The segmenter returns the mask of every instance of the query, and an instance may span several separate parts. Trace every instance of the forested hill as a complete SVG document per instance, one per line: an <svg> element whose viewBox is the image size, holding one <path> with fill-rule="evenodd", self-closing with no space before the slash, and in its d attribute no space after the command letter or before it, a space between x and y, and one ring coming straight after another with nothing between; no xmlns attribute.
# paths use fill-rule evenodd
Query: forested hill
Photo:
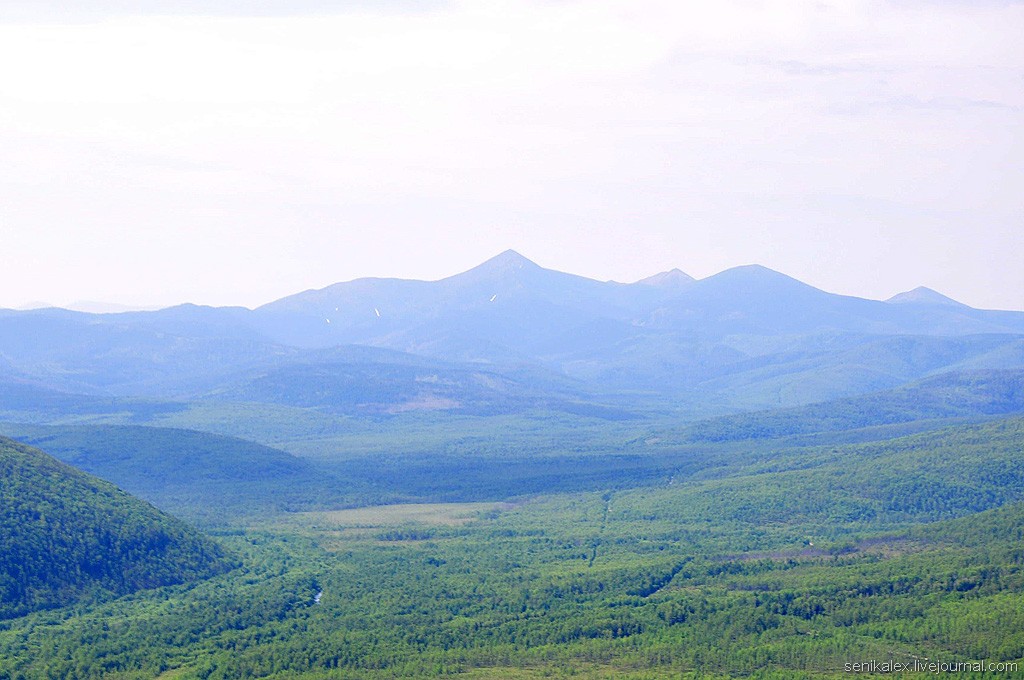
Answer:
<svg viewBox="0 0 1024 680"><path fill-rule="evenodd" d="M688 442L717 442L775 438L816 433L834 433L863 428L921 421L949 419L978 420L990 417L1024 413L1024 370L1000 370L951 371L892 389L797 407L769 410L725 416L706 420L685 429L684 436Z"/></svg>
<svg viewBox="0 0 1024 680"><path fill-rule="evenodd" d="M232 563L219 546L180 521L131 496L108 483L77 470L40 451L0 437L0 619L50 607L66 605L89 593L127 594L142 589L198 580L229 569Z"/></svg>

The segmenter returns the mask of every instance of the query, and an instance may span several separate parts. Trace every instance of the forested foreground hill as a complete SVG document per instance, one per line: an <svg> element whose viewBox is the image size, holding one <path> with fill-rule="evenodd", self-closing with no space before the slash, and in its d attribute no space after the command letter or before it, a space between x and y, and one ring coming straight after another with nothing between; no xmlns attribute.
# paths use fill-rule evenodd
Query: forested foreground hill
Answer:
<svg viewBox="0 0 1024 680"><path fill-rule="evenodd" d="M104 594L121 595L147 588L194 581L225 571L232 564L221 547L181 522L132 497L112 485L62 463L40 451L0 437L0 619L22 615L27 612L70 604L87 595Z"/></svg>

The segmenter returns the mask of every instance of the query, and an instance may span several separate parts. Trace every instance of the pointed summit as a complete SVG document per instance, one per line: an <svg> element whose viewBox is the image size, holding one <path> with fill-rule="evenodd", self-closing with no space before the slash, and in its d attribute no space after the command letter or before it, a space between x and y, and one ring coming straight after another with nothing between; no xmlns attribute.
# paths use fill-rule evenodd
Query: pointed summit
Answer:
<svg viewBox="0 0 1024 680"><path fill-rule="evenodd" d="M516 279L525 274L546 271L540 266L513 250L509 249L473 268L467 271L449 278L455 280L475 280Z"/></svg>
<svg viewBox="0 0 1024 680"><path fill-rule="evenodd" d="M484 269L492 271L507 271L520 270L529 268L534 269L541 269L538 265L514 250L509 249L479 265L476 269Z"/></svg>
<svg viewBox="0 0 1024 680"><path fill-rule="evenodd" d="M640 280L636 284L669 289L678 289L686 287L693 283L696 279L677 268L668 271L662 272Z"/></svg>
<svg viewBox="0 0 1024 680"><path fill-rule="evenodd" d="M900 293L886 300L886 302L896 304L925 304L964 307L965 305L934 290L924 286L920 286L912 290Z"/></svg>

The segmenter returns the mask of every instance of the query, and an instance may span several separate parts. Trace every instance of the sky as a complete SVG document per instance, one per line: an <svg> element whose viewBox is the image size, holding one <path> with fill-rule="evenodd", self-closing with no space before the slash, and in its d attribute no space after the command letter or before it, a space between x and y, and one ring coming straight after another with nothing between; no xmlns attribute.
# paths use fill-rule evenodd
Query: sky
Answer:
<svg viewBox="0 0 1024 680"><path fill-rule="evenodd" d="M1024 309L1024 2L879 0L596 0L276 2L90 0L86 3L0 1L0 307L101 301L143 307L183 303L256 306L291 293L367 276L436 280L466 270L510 247L547 268L625 283L676 267L699 279L737 265L759 263L828 291L880 300L923 284L977 308Z"/></svg>

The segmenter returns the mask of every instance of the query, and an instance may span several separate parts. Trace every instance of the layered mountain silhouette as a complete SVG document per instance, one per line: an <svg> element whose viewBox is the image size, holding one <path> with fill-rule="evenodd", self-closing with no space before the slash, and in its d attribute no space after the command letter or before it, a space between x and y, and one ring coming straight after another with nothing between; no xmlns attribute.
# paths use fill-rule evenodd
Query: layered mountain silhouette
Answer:
<svg viewBox="0 0 1024 680"><path fill-rule="evenodd" d="M623 394L697 406L707 413L801 404L890 388L945 371L1024 368L1024 313L977 310L922 287L883 302L832 294L758 265L737 267L698 281L675 269L630 284L603 282L543 268L514 251L507 251L468 271L437 281L365 278L291 295L253 310L186 305L152 312L92 314L55 309L0 312L0 384L9 396L1 408L17 408L16 399L56 399L67 393L106 398L265 400L359 412L387 413L416 408L484 413L585 404L615 405Z"/></svg>

